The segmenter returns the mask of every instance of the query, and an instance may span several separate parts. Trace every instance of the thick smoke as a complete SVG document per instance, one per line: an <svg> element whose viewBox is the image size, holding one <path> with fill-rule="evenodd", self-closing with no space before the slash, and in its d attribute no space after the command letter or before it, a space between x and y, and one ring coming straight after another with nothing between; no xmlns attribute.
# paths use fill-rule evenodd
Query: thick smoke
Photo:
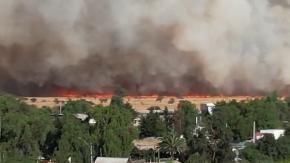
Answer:
<svg viewBox="0 0 290 163"><path fill-rule="evenodd" d="M290 83L290 12L290 1L284 0L123 0L0 0L0 88L5 91L28 95L47 92L56 86L103 92L112 91L116 86L120 86L131 92L139 92L144 93L153 92L162 93L167 92L180 93L193 92L235 94L249 94L270 92L276 90L281 91L286 89Z"/></svg>

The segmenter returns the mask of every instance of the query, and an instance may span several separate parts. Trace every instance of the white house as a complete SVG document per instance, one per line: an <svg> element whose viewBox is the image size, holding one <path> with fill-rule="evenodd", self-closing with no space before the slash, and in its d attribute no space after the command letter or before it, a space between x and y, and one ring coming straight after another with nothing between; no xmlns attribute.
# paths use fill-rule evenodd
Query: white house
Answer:
<svg viewBox="0 0 290 163"><path fill-rule="evenodd" d="M285 133L285 129L266 129L264 130L260 130L260 134L262 135L264 135L259 138L262 138L265 134L272 134L274 136L275 140L279 139L282 135L283 137Z"/></svg>

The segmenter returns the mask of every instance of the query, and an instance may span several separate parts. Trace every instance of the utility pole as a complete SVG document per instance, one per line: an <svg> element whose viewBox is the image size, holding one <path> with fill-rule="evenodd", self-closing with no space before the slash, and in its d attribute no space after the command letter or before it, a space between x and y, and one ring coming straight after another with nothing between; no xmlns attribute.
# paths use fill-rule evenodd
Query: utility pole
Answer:
<svg viewBox="0 0 290 163"><path fill-rule="evenodd" d="M63 116L62 109L62 103L59 107L59 114L57 115L62 116Z"/></svg>
<svg viewBox="0 0 290 163"><path fill-rule="evenodd" d="M158 163L160 162L160 149L158 147Z"/></svg>
<svg viewBox="0 0 290 163"><path fill-rule="evenodd" d="M254 120L253 125L253 143L255 143L256 137L256 124Z"/></svg>
<svg viewBox="0 0 290 163"><path fill-rule="evenodd" d="M71 163L72 163L72 160L71 155L68 159L68 162Z"/></svg>
<svg viewBox="0 0 290 163"><path fill-rule="evenodd" d="M91 163L93 163L93 146L91 142L90 143L90 153Z"/></svg>

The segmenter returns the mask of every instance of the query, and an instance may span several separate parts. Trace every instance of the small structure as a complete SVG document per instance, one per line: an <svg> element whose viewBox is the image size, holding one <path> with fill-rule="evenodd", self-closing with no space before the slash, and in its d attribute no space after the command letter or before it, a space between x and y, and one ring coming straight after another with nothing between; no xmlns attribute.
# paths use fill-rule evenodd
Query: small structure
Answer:
<svg viewBox="0 0 290 163"><path fill-rule="evenodd" d="M283 137L285 133L285 129L266 129L264 130L260 130L259 134L262 135L258 137L256 134L256 138L257 140L262 138L264 135L269 134L274 136L275 140L279 139L282 135Z"/></svg>
<svg viewBox="0 0 290 163"><path fill-rule="evenodd" d="M162 114L164 111L160 109L153 109L152 112L155 113Z"/></svg>
<svg viewBox="0 0 290 163"><path fill-rule="evenodd" d="M211 116L213 113L213 111L215 107L215 104L213 103L204 103L200 105L200 108L201 112L206 112L210 114Z"/></svg>
<svg viewBox="0 0 290 163"><path fill-rule="evenodd" d="M94 163L128 163L129 158L128 160L128 158L124 158L110 157L97 157Z"/></svg>
<svg viewBox="0 0 290 163"><path fill-rule="evenodd" d="M159 143L162 141L158 138L154 137L147 137L147 138L135 140L133 142L134 146L139 150L148 150L152 149L154 150L158 148L159 147Z"/></svg>
<svg viewBox="0 0 290 163"><path fill-rule="evenodd" d="M94 126L96 124L96 120L92 118L90 118L88 123L90 124L88 125Z"/></svg>
<svg viewBox="0 0 290 163"><path fill-rule="evenodd" d="M156 108L158 109L152 108L148 108L150 109L147 109L143 111L138 111L140 115L141 115L145 116L150 113L151 110L153 113L162 114L160 115L164 114L165 109ZM174 114L175 110L176 109L171 108L167 108L169 114L172 114L170 115Z"/></svg>
<svg viewBox="0 0 290 163"><path fill-rule="evenodd" d="M141 118L140 117L136 117L133 122L133 126L137 127L140 126L141 120Z"/></svg>
<svg viewBox="0 0 290 163"><path fill-rule="evenodd" d="M88 114L82 113L77 113L73 115L76 117L76 118L82 120L80 121L84 121L89 117Z"/></svg>

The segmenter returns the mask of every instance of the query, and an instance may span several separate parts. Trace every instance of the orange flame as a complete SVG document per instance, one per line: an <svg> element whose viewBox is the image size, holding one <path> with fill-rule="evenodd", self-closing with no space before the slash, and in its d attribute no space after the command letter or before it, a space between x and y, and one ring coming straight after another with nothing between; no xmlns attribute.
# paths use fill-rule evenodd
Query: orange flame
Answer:
<svg viewBox="0 0 290 163"><path fill-rule="evenodd" d="M130 93L126 93L126 97L130 97L135 98L133 97L141 98L160 97L158 96L171 97L183 97L187 98L193 97L200 98L219 97L248 97L250 98L255 96L243 95L238 95L230 96L222 94L212 93L204 93L190 92L182 94L170 93L164 93L160 94L156 93L144 93L128 92ZM112 92L98 92L83 90L71 88L57 87L54 93L56 96L65 97L95 97L97 98L104 97L108 98L113 96L114 93Z"/></svg>
<svg viewBox="0 0 290 163"><path fill-rule="evenodd" d="M109 92L94 92L81 90L70 88L58 88L55 92L55 93L57 96L66 97L110 97L114 94L113 93Z"/></svg>

